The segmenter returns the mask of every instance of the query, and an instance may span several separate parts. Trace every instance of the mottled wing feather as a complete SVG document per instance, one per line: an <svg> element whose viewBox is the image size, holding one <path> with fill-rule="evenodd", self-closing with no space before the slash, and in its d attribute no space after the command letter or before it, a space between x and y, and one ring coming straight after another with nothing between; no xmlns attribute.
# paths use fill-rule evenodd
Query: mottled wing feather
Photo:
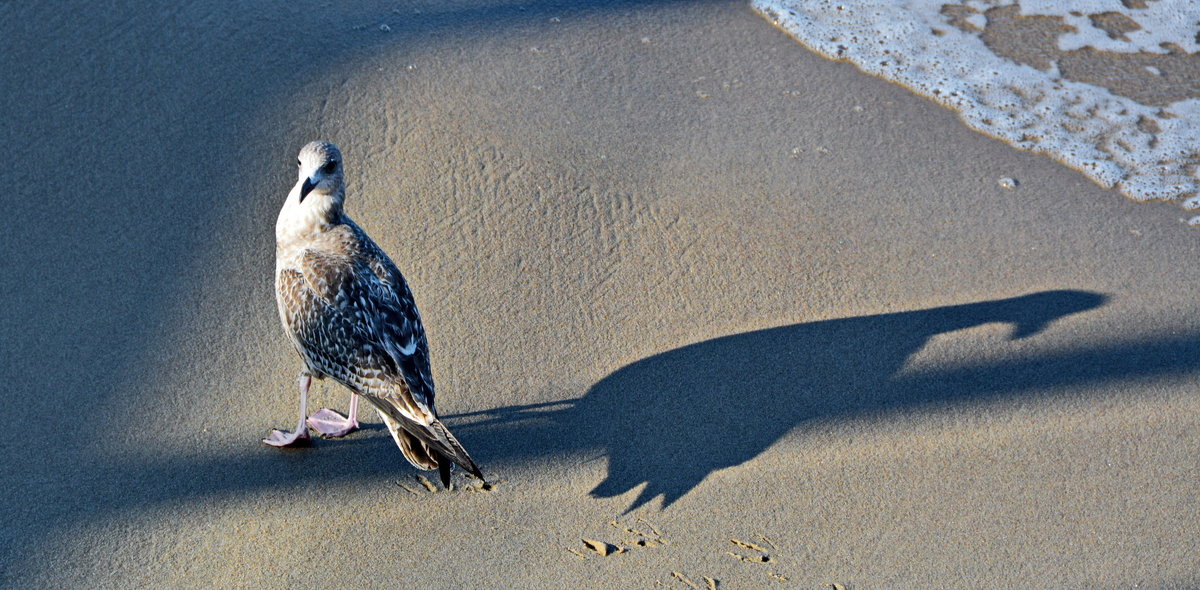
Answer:
<svg viewBox="0 0 1200 590"><path fill-rule="evenodd" d="M385 347L394 360L412 395L430 408L434 408L435 390L431 369L427 339L418 310L409 286L392 261L364 235L365 252L370 273L363 273L363 282L370 292L370 300L374 303Z"/></svg>

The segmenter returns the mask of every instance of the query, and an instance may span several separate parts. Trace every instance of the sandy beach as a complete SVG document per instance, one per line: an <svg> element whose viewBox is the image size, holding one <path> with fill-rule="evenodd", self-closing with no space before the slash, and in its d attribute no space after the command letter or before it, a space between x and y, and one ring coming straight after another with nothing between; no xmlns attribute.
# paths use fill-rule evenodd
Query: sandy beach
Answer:
<svg viewBox="0 0 1200 590"><path fill-rule="evenodd" d="M1054 161L971 131L949 111L904 89L811 53L741 1L271 3L248 9L214 3L102 9L90 3L0 3L0 126L6 216L0 238L0 370L10 422L0 440L0 586L7 588L253 587L596 588L1190 588L1200 587L1200 273L1198 235L1176 204L1132 202ZM275 215L295 180L295 152L313 138L336 142L346 157L349 214L388 252L411 283L429 335L440 413L494 484L488 491L456 471L454 491L429 491L373 414L359 433L286 452L260 444L269 430L293 425L300 362L278 323L273 287ZM323 381L309 403L345 409L346 390ZM583 538L612 545L593 552Z"/></svg>

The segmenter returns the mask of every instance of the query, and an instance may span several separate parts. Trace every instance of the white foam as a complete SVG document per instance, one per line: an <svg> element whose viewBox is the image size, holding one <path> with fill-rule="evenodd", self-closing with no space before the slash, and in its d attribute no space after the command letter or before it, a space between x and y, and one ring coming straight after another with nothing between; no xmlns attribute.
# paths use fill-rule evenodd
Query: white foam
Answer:
<svg viewBox="0 0 1200 590"><path fill-rule="evenodd" d="M1200 99L1185 100L1160 108L1139 103L1096 86L1065 79L1055 67L1045 72L994 54L983 42L978 32L955 27L941 11L946 2L935 0L752 0L755 8L811 49L832 59L852 61L862 70L907 87L956 111L969 126L1015 146L1050 156L1078 170L1105 187L1115 187L1128 197L1140 200L1180 200L1200 206L1200 177L1187 169L1200 163ZM1166 53L1163 43L1171 43L1190 52L1199 51L1195 37L1200 26L1200 3L1195 0L1155 0L1145 9L1126 9L1119 0L1022 0L1021 14L1062 17L1077 28L1057 39L1061 49L1090 46L1111 51ZM1143 27L1125 34L1126 40L1113 39L1091 24L1090 15L1117 11ZM989 8L1015 4L1014 0L967 0L961 3L980 15ZM983 29L987 22L971 16L968 28Z"/></svg>
<svg viewBox="0 0 1200 590"><path fill-rule="evenodd" d="M1163 44L1172 43L1189 53L1200 52L1200 44L1196 40L1197 27L1200 23L1200 11L1195 0L1152 0L1142 9L1125 8L1120 0L1021 0L1019 13L1025 16L1053 16L1062 18L1065 24L1073 27L1076 31L1063 33L1058 39L1058 47L1064 51L1090 47L1101 50L1128 53L1145 52L1165 54L1169 51ZM1112 39L1102 30L1093 25L1090 16L1118 12L1141 28L1124 34L1124 39ZM1016 4L1015 0L1000 0L998 6Z"/></svg>

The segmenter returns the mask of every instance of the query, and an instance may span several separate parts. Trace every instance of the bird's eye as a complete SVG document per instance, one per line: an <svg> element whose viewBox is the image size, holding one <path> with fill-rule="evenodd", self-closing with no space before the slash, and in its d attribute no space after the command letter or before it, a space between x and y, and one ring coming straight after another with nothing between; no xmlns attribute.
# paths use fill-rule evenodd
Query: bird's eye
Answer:
<svg viewBox="0 0 1200 590"><path fill-rule="evenodd" d="M331 160L323 167L323 171L327 174L333 173L336 169L338 162L335 160Z"/></svg>
<svg viewBox="0 0 1200 590"><path fill-rule="evenodd" d="M302 166L302 164L300 160L298 158L297 162L297 166L300 167Z"/></svg>

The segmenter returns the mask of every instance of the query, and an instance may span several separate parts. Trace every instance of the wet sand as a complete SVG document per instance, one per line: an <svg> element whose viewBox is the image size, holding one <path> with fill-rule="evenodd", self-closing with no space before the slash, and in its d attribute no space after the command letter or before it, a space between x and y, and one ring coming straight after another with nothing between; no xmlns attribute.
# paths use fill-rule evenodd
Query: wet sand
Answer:
<svg viewBox="0 0 1200 590"><path fill-rule="evenodd" d="M1196 236L1172 204L1134 204L1057 164L970 131L939 106L807 51L740 2L364 4L351 8L303 2L242 11L211 3L125 11L7 3L0 42L0 135L6 142L0 354L11 421L0 441L0 585L7 587L592 587L724 587L1184 588L1197 586L1200 333ZM296 150L315 137L338 142L347 158L349 213L389 252L412 284L429 333L441 414L495 483L490 492L457 474L455 492L429 492L373 417L364 431L305 450L276 451L258 440L295 419L297 357L278 326L272 286L274 217L293 181ZM345 408L346 392L325 382L310 402ZM602 557L583 538L612 545Z"/></svg>

